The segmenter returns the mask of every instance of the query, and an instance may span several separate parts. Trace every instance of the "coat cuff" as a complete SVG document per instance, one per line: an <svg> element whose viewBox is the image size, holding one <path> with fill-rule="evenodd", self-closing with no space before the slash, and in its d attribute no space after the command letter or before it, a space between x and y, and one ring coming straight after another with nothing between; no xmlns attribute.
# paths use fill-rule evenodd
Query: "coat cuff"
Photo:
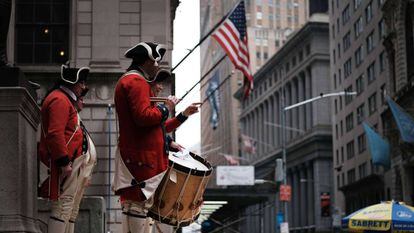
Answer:
<svg viewBox="0 0 414 233"><path fill-rule="evenodd" d="M66 154L65 156L59 157L59 158L55 160L55 162L58 167L62 167L67 166L70 162L70 160L68 156Z"/></svg>
<svg viewBox="0 0 414 233"><path fill-rule="evenodd" d="M180 113L176 116L176 119L182 123L186 121L188 118L189 117L185 116L184 115L182 112Z"/></svg>
<svg viewBox="0 0 414 233"><path fill-rule="evenodd" d="M162 121L164 121L168 119L169 112L168 108L164 105L163 104L159 104L158 106L157 104L157 107L160 111L162 115Z"/></svg>

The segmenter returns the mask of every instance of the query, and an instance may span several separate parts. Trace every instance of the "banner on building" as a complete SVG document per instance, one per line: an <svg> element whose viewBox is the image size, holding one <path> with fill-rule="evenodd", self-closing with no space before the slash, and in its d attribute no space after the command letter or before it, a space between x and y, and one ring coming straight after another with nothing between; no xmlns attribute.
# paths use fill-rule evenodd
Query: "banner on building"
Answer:
<svg viewBox="0 0 414 233"><path fill-rule="evenodd" d="M227 186L232 185L254 185L254 166L217 166L216 173L216 179L217 185L223 185Z"/></svg>
<svg viewBox="0 0 414 233"><path fill-rule="evenodd" d="M291 201L291 186L289 185L280 185L280 191L279 189L280 193L279 191L280 194L280 198L279 196L280 201L289 201L287 202Z"/></svg>
<svg viewBox="0 0 414 233"><path fill-rule="evenodd" d="M400 132L401 137L404 142L410 143L414 143L414 122L413 118L396 103L389 97L386 97L387 101L392 113L397 125Z"/></svg>
<svg viewBox="0 0 414 233"><path fill-rule="evenodd" d="M220 101L219 90L218 88L220 79L219 75L219 71L216 71L209 81L209 84L205 94L208 96L211 111L210 114L210 123L214 131L218 126L219 120L219 111Z"/></svg>
<svg viewBox="0 0 414 233"><path fill-rule="evenodd" d="M330 210L331 212L331 206L330 193L328 192L321 192L320 196L321 212L321 216L323 217L327 217L331 216Z"/></svg>
<svg viewBox="0 0 414 233"><path fill-rule="evenodd" d="M256 154L256 141L252 139L252 138L247 135L243 134L241 134L241 136L243 147L243 151L250 154Z"/></svg>
<svg viewBox="0 0 414 233"><path fill-rule="evenodd" d="M369 150L372 158L372 163L375 165L381 165L385 167L383 168L389 169L390 167L390 147L389 143L378 134L369 126L364 122L363 125L366 135L368 143Z"/></svg>

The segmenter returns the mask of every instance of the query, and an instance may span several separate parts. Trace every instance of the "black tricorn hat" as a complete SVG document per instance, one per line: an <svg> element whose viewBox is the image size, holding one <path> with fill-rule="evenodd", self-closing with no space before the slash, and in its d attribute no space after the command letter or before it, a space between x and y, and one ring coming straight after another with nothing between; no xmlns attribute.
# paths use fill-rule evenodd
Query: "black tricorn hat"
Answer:
<svg viewBox="0 0 414 233"><path fill-rule="evenodd" d="M157 82L162 82L166 80L167 79L171 78L172 76L171 72L165 69L159 69L156 75L155 74L155 78L154 81Z"/></svg>
<svg viewBox="0 0 414 233"><path fill-rule="evenodd" d="M135 59L150 59L155 62L157 62L161 61L166 51L166 46L162 44L158 44L150 42L142 42L138 44L127 50L124 55L126 58Z"/></svg>
<svg viewBox="0 0 414 233"><path fill-rule="evenodd" d="M68 84L75 84L80 81L86 81L89 73L90 69L89 67L73 68L71 68L67 65L62 65L61 68L61 80Z"/></svg>

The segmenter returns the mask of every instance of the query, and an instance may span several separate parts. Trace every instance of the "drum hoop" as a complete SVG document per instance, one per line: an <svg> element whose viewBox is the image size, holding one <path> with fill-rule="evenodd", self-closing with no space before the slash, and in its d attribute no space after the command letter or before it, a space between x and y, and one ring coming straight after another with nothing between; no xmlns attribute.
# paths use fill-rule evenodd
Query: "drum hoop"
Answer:
<svg viewBox="0 0 414 233"><path fill-rule="evenodd" d="M165 217L163 217L158 214L151 211L150 210L147 214L147 217L150 217L156 220L157 220L161 219L161 223L163 223L169 225L178 227L182 227L187 226L194 222L196 220L197 220L200 214L199 212L195 217L191 218L193 219L188 219L184 221L177 221L176 225L171 223L171 218Z"/></svg>
<svg viewBox="0 0 414 233"><path fill-rule="evenodd" d="M208 170L198 170L189 168L184 166L177 163L175 163L170 160L169 161L169 166L172 167L177 170L187 174L191 172L191 175L198 176L207 176L211 174L212 170L212 168L209 162L201 157L191 152L190 151L190 156L191 154L192 158L206 166Z"/></svg>

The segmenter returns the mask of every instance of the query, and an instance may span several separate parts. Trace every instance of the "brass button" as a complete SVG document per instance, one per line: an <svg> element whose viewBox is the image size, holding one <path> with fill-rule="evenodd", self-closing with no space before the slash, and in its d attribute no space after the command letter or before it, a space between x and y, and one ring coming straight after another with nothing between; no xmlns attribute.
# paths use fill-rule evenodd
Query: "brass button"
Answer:
<svg viewBox="0 0 414 233"><path fill-rule="evenodd" d="M142 166L142 162L138 162L138 166Z"/></svg>

